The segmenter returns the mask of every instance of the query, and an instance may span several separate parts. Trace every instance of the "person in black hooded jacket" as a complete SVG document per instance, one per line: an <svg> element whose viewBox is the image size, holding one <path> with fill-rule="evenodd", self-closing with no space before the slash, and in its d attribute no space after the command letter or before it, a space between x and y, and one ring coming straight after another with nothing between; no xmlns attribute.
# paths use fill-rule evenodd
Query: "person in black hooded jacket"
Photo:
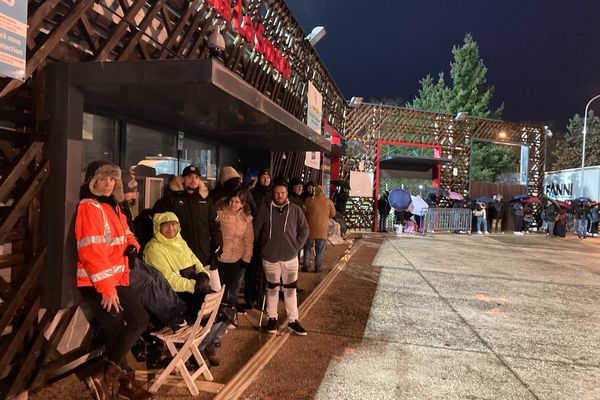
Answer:
<svg viewBox="0 0 600 400"><path fill-rule="evenodd" d="M188 245L204 266L213 266L215 259L222 251L222 234L214 205L206 186L200 179L198 167L192 165L185 168L182 173L183 179L182 183L176 178L171 184L172 192L158 200L154 206L153 213L160 213L168 211L174 212L178 217L181 229L181 235Z"/></svg>

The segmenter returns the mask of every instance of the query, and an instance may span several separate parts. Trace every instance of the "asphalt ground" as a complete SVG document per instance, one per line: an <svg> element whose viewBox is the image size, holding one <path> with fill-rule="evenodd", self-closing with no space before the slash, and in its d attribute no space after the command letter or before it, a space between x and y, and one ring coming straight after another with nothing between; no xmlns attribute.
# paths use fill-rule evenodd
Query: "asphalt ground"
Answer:
<svg viewBox="0 0 600 400"><path fill-rule="evenodd" d="M292 336L284 327L274 336L256 330L259 313L254 311L241 318L241 327L226 334L220 351L222 365L212 369L216 382L229 383L217 398L272 399L600 399L600 239L551 239L541 235L515 236L511 235L471 236L464 235L406 236L371 234L357 241L346 258L338 262L347 246L337 246L328 250L325 273L301 273L299 283L305 290L300 296L300 301L311 306L301 313L302 323L309 333L304 337ZM70 376L31 398L90 398L83 384ZM185 389L162 387L156 399L192 398ZM215 394L201 393L199 399L213 399ZM284 323L283 301L281 303L280 323ZM251 376L242 374L250 368L256 369ZM263 357L264 365L253 362L259 356ZM231 390L241 383L242 392Z"/></svg>

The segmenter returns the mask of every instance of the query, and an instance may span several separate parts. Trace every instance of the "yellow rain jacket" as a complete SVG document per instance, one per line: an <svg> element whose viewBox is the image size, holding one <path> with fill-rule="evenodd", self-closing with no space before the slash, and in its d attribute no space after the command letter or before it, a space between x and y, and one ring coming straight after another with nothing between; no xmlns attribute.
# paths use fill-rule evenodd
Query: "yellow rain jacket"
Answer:
<svg viewBox="0 0 600 400"><path fill-rule="evenodd" d="M195 280L185 278L180 275L180 271L191 266L195 266L195 274L204 273L209 277L209 274L181 236L178 217L172 212L154 214L153 221L154 237L149 241L144 250L144 261L161 272L172 287L177 292L185 292L194 293L195 285ZM176 235L173 239L168 239L160 233L160 225L165 222L170 222L173 221L178 223L178 230Z"/></svg>

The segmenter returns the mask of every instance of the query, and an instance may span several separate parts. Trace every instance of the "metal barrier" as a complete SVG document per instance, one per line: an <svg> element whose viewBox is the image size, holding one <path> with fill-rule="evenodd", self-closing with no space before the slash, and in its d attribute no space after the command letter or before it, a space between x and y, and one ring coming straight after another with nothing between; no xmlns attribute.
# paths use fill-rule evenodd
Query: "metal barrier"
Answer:
<svg viewBox="0 0 600 400"><path fill-rule="evenodd" d="M423 216L424 222L420 230L421 233L444 231L462 231L470 234L472 225L472 210L463 208L430 208L427 213Z"/></svg>

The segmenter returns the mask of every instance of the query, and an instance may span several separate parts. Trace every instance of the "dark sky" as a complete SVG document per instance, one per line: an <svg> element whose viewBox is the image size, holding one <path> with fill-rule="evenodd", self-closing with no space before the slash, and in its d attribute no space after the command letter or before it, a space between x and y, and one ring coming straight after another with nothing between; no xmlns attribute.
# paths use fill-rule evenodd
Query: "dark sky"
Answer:
<svg viewBox="0 0 600 400"><path fill-rule="evenodd" d="M347 100L355 95L366 99L388 97L412 100L417 93L420 79L427 74L437 75L442 69L448 78L452 46L462 43L466 31L472 33L480 48L480 55L488 69L487 81L496 88L492 106L505 103L504 120L526 122L543 122L556 131L563 130L569 118L576 113L583 115L587 101L600 93L600 0L594 0L380 0L286 0L288 5L305 31L310 32L314 26L324 25L328 33L315 47ZM596 114L600 113L600 99L595 102Z"/></svg>

